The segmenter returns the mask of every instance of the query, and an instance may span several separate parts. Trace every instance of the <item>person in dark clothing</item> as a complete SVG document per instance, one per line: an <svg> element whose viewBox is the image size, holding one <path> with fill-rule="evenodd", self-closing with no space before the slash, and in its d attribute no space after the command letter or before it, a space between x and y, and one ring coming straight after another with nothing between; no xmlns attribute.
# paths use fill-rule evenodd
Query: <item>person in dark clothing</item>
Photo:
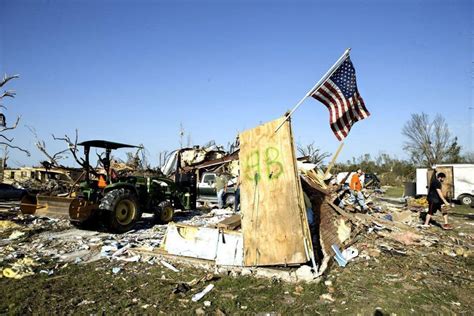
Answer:
<svg viewBox="0 0 474 316"><path fill-rule="evenodd" d="M449 229L452 227L448 223L448 215L446 209L442 207L444 203L445 207L449 207L449 204L445 198L442 192L441 187L442 189L442 183L446 180L446 175L443 173L438 173L436 177L431 181L430 186L428 192L428 197L427 197L429 205L428 212L426 216L424 227L429 227L430 220L434 213L438 211L442 212L444 220L443 229Z"/></svg>
<svg viewBox="0 0 474 316"><path fill-rule="evenodd" d="M237 178L236 186L235 191L234 208L234 212L237 213L240 209L240 185L241 183L240 178L240 174Z"/></svg>

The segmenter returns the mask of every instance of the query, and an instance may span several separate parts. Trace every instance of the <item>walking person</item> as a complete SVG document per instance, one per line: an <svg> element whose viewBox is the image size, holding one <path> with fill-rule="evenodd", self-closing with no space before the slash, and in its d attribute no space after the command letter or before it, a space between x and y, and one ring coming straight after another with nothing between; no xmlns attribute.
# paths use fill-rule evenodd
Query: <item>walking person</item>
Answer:
<svg viewBox="0 0 474 316"><path fill-rule="evenodd" d="M428 199L429 206L424 225L421 227L430 227L430 221L434 213L439 211L443 214L444 223L442 226L443 229L452 229L452 226L448 222L448 217L447 208L449 208L449 204L442 192L442 183L445 181L446 177L445 173L440 172L431 182L429 187L427 200ZM442 207L444 203L445 207Z"/></svg>
<svg viewBox="0 0 474 316"><path fill-rule="evenodd" d="M226 176L221 170L217 174L215 187L217 196L218 204L219 209L225 208L224 207L224 202L225 194L227 191L228 178Z"/></svg>
<svg viewBox="0 0 474 316"><path fill-rule="evenodd" d="M355 201L360 206L362 211L366 212L368 208L365 202L365 198L362 192L361 193L362 188L362 185L360 181L360 178L363 174L362 170L358 169L356 173L351 177L350 187L352 195L351 196L351 203L355 204Z"/></svg>

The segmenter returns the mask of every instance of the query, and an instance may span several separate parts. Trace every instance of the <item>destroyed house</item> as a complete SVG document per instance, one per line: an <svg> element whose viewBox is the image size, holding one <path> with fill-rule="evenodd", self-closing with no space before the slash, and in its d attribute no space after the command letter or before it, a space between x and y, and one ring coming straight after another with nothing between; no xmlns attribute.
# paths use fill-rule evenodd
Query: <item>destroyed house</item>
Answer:
<svg viewBox="0 0 474 316"><path fill-rule="evenodd" d="M335 252L331 246L342 247L351 237L351 223L340 214L344 212L330 202L329 195L319 174L311 170L298 170L290 122L283 117L239 134L241 150L233 155L238 154L241 184L240 190L241 212L224 220L213 227L201 227L170 223L167 232L163 248L168 254L214 261L218 265L224 266L269 267L279 266L288 267L311 266L313 278L323 274ZM205 169L234 161L232 155L197 165L197 169Z"/></svg>

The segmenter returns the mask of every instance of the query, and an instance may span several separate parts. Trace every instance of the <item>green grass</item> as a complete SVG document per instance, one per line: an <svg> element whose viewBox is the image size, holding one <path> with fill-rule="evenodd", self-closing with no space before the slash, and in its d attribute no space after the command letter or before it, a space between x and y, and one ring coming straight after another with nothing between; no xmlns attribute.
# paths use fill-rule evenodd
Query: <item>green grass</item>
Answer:
<svg viewBox="0 0 474 316"><path fill-rule="evenodd" d="M225 276L193 286L191 290L185 293L172 294L177 282L187 282L206 275L206 271L175 265L182 271L176 274L158 264L152 265L141 263L122 265L122 270L117 274L111 274L112 267L121 266L119 262L108 262L103 260L98 262L84 265L70 265L63 269L58 269L53 276L38 274L18 280L0 278L0 289L2 296L0 303L0 314L37 314L41 315L58 314L143 314L176 313L193 314L196 309L201 308L207 313L213 314L220 311L226 314L242 313L275 312L289 314L294 312L307 313L321 312L327 314L329 307L318 300L323 291L323 284L302 285L297 291L296 285L268 279L258 279L251 277L237 277ZM211 283L215 285L214 289L198 302L192 302L190 298ZM211 302L211 307L204 307L203 302L207 300ZM163 275L168 280L163 280Z"/></svg>
<svg viewBox="0 0 474 316"><path fill-rule="evenodd" d="M462 214L474 214L474 208L469 206L463 205L455 205L455 206L452 210L453 213Z"/></svg>
<svg viewBox="0 0 474 316"><path fill-rule="evenodd" d="M275 280L225 276L195 285L189 292L172 294L177 282L187 282L206 275L205 271L175 264L182 272L174 273L158 264L152 265L144 263L122 264L105 260L85 265L70 265L63 269L57 269L53 276L39 274L19 280L0 278L0 289L2 296L0 303L0 314L37 314L42 315L85 314L194 314L197 309L203 309L206 314L255 314L260 313L295 314L355 314L372 315L379 306L384 312L404 315L414 313L465 313L469 311L473 258L450 258L437 253L430 258L420 257L417 252L410 251L407 257L393 257L382 253L376 260L358 259L341 268L333 264L327 277L333 284L326 286L323 282L315 284L289 284ZM211 283L215 285L214 289L198 302L192 302L190 298ZM323 301L319 296L329 292L336 302ZM121 265L122 271L115 275L111 273L112 267ZM204 301L210 301L212 306L204 307Z"/></svg>
<svg viewBox="0 0 474 316"><path fill-rule="evenodd" d="M400 198L403 196L404 192L404 188L402 187L388 187L386 190L384 195L387 197Z"/></svg>
<svg viewBox="0 0 474 316"><path fill-rule="evenodd" d="M474 262L472 257L465 258L461 257L452 258L437 254L430 255L430 259L420 256L420 252L409 249L407 257L382 255L377 258L378 262L373 259L351 263L344 268L334 267L329 276L334 278L335 296L339 302L336 313L352 313L356 310L360 315L372 315L378 306L386 313L395 313L400 315L417 314L453 314L466 312L470 313L472 266ZM341 306L341 301L347 302Z"/></svg>

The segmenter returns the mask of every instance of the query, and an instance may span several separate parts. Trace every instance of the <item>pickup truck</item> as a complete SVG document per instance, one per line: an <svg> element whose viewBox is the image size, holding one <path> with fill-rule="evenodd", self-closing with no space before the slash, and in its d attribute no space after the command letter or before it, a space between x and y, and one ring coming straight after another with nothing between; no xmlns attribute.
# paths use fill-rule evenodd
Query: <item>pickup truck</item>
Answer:
<svg viewBox="0 0 474 316"><path fill-rule="evenodd" d="M217 175L213 172L204 172L201 177L201 181L197 183L197 190L198 192L197 201L201 203L217 203L217 195L215 185ZM235 179L229 180L226 194L224 196L225 206L233 205L235 198L234 194L235 190Z"/></svg>

